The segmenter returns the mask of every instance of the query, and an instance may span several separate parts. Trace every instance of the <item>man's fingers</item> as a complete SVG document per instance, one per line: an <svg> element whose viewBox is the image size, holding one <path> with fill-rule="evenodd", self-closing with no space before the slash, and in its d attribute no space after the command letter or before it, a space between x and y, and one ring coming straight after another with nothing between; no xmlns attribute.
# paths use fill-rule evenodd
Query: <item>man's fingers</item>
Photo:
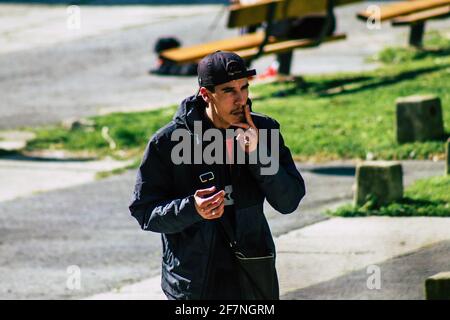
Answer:
<svg viewBox="0 0 450 320"><path fill-rule="evenodd" d="M237 127L242 128L246 130L250 128L250 125L246 123L233 123L232 125Z"/></svg>
<svg viewBox="0 0 450 320"><path fill-rule="evenodd" d="M203 203L200 207L201 210L205 213L207 213L214 209L215 209L220 206L220 205L224 199L225 198L220 198L216 200L208 203Z"/></svg>
<svg viewBox="0 0 450 320"><path fill-rule="evenodd" d="M222 190L207 198L202 199L200 204L200 208L205 209L207 208L210 203L214 202L214 201L224 197L225 193L223 190Z"/></svg>
<svg viewBox="0 0 450 320"><path fill-rule="evenodd" d="M224 204L224 198L219 198L218 200L214 201L207 205L206 210L206 211L210 211L218 208L222 205L223 202Z"/></svg>
<svg viewBox="0 0 450 320"><path fill-rule="evenodd" d="M244 135L245 133L245 131L243 129L239 128L237 129L236 130L236 138L237 140L240 139L241 135Z"/></svg>
<svg viewBox="0 0 450 320"><path fill-rule="evenodd" d="M215 191L216 187L214 186L212 186L212 187L204 189L200 189L195 192L195 195L201 197L205 196L206 195L210 194Z"/></svg>
<svg viewBox="0 0 450 320"><path fill-rule="evenodd" d="M251 127L256 128L256 127L251 117L250 110L250 106L248 105L246 105L245 110L245 114L247 122Z"/></svg>
<svg viewBox="0 0 450 320"><path fill-rule="evenodd" d="M224 197L225 193L225 191L223 190L221 190L211 196L203 199L204 202L209 203L214 201L222 197Z"/></svg>
<svg viewBox="0 0 450 320"><path fill-rule="evenodd" d="M215 219L219 218L223 215L224 211L224 204L223 202L220 206L214 209L213 209L208 213L207 218L208 219Z"/></svg>

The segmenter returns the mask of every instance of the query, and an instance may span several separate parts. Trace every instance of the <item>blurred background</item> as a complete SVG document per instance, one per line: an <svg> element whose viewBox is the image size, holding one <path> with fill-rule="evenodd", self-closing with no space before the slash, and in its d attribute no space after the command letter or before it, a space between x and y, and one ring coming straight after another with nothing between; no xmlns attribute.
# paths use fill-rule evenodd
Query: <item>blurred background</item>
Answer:
<svg viewBox="0 0 450 320"><path fill-rule="evenodd" d="M226 1L165 0L131 1L57 1L0 1L0 299L7 299L162 298L159 287L161 255L160 235L142 231L127 210L137 169L146 143L153 133L170 120L180 102L198 89L196 75L154 74L162 60L155 47L160 38L177 38L182 48L242 35L242 29L227 27L230 3ZM356 16L371 6L391 5L394 1L360 1L335 8L336 32L346 34L346 39L293 50L290 75L280 74L276 54L266 54L251 62L258 75L250 82L255 111L270 115L281 123L283 134L306 181L308 193L296 213L283 217L266 204L266 213L280 252L278 264L283 297L287 299L425 299L424 282L427 277L450 269L448 255L450 236L449 179L445 174L447 158L445 146L450 130L450 22L443 13L440 19L427 19L423 44L419 47L409 46L410 25L393 26L389 18L375 26ZM377 160L401 162L405 189L400 198L383 205L368 201L359 206L351 204L355 196L358 162ZM401 142L398 135L398 99L420 95L415 104L432 99L440 112L431 121L443 127L438 136ZM367 285L367 265L381 265L382 287L374 290ZM298 269L299 279L290 282L285 270ZM410 253L409 261L398 258ZM449 9L450 3L443 3L440 8Z"/></svg>

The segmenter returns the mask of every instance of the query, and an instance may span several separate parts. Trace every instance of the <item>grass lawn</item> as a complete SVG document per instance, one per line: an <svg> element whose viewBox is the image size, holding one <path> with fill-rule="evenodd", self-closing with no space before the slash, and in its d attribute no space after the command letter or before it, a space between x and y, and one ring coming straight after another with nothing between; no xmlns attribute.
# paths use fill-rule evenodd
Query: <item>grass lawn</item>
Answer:
<svg viewBox="0 0 450 320"><path fill-rule="evenodd" d="M395 142L394 126L395 114L395 101L397 97L419 94L434 94L439 96L442 102L446 134L450 131L450 39L444 39L435 33L429 33L425 41L426 45L435 49L430 51L419 51L403 48L387 49L379 54L378 60L385 65L375 71L346 74L341 73L324 76L310 76L287 82L251 86L251 94L254 98L254 111L263 113L273 117L279 121L287 144L297 160L363 159L369 156L373 159L429 159L435 157L444 158L444 136L442 140L423 143L410 143L399 145ZM86 129L82 128L70 131L59 127L33 129L38 137L28 145L28 150L47 149L65 149L75 151L92 151L99 155L110 154L119 157L139 156L150 136L160 127L169 121L176 110L176 106L153 111L136 113L119 113L91 118L95 123L94 127ZM111 151L109 144L101 134L103 127L108 127L110 135L116 144L116 148Z"/></svg>
<svg viewBox="0 0 450 320"><path fill-rule="evenodd" d="M65 129L61 126L48 127L32 129L36 134L36 138L27 144L28 151L46 149L54 150L63 149L73 151L86 151L91 152L99 156L111 155L120 158L128 158L134 156L140 156L146 144L153 133L170 121L176 110L175 106L167 108L163 108L152 111L131 113L115 113L107 115L92 117L88 118L94 121L94 127L82 127L72 130ZM116 145L116 149L111 149L109 144L102 134L102 128L109 128L108 134L114 141Z"/></svg>
<svg viewBox="0 0 450 320"><path fill-rule="evenodd" d="M450 176L443 176L419 180L405 190L404 199L395 203L377 208L371 202L367 202L364 206L358 208L351 205L345 205L333 211L327 211L327 214L334 216L348 217L367 216L437 216L439 217L450 216Z"/></svg>

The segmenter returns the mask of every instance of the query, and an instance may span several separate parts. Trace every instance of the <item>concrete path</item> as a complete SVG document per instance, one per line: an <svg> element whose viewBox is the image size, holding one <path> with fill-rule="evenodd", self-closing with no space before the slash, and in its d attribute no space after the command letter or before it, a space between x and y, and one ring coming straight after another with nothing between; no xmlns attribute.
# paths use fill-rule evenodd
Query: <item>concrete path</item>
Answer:
<svg viewBox="0 0 450 320"><path fill-rule="evenodd" d="M425 291L424 284L426 279L431 276L446 270L450 270L450 261L449 257L450 247L450 241L446 240L433 245L427 246L413 252L409 252L377 264L380 272L380 278L379 287L371 286L371 290L367 285L368 278L374 271L369 269L370 274L367 267L354 271L328 281L322 282L284 295L283 298L288 300L297 299L312 299L316 300L333 299L360 300L358 299L389 300L403 299L406 300L421 300L425 299ZM368 282L373 285L371 281Z"/></svg>
<svg viewBox="0 0 450 320"><path fill-rule="evenodd" d="M392 286L387 278L383 281L384 275L392 269L385 261L400 256L412 253L424 247L429 247L443 241L450 241L450 218L406 218L371 217L367 218L333 218L283 235L275 239L278 254L277 265L281 295L286 299L302 298L306 295L310 300L322 297L336 298L355 297L350 294L352 289L359 293L358 298L383 297L384 288ZM124 287L111 292L92 296L88 299L165 299L160 287L160 277L157 276L139 283ZM367 274L367 266L379 266L383 287L378 291L376 296L366 294L371 291L367 285L368 278L372 273ZM417 283L413 283L401 276L405 275L404 270L395 276L405 289L401 296L390 295L391 298L404 299L417 298ZM426 256L436 260L441 270L437 269L434 260L428 260L428 265L435 265L434 271L450 271L448 252L436 248L436 253ZM423 268L419 263L402 266L412 272L422 272L412 267ZM332 283L334 291L327 292L328 285L311 286L327 281ZM366 269L366 274L359 270L356 275L342 276L361 269ZM348 294L338 294L343 288ZM410 259L415 262L425 259ZM314 292L319 292L319 297L314 296ZM329 280L343 276L333 282ZM397 258L398 264L404 259ZM298 290L310 287L310 290ZM412 297L408 292L415 292ZM391 270L390 277L394 277ZM351 282L344 281L350 278ZM427 274L433 274L429 270ZM413 290L408 286L414 286Z"/></svg>
<svg viewBox="0 0 450 320"><path fill-rule="evenodd" d="M159 268L161 255L161 244L159 234L141 231L136 221L129 213L128 207L135 179L135 172L131 171L123 174L68 187L22 197L0 202L0 299L74 299L113 289L114 287L132 283L154 276ZM81 269L81 289L72 290L66 285L69 278L68 268L75 265ZM2 179L0 186L4 186Z"/></svg>
<svg viewBox="0 0 450 320"><path fill-rule="evenodd" d="M149 288L146 284L139 284L142 280L157 278L150 281L157 293L161 258L160 234L141 231L135 219L130 216L127 208L135 178L135 170L131 171L104 179L30 195L24 193L21 197L6 201L0 201L0 284L0 297L6 299L78 299L124 287L134 283L138 284L120 292L143 292L139 287ZM331 162L318 165L298 163L308 188L307 196L295 213L286 216L277 213L266 203L266 212L270 226L275 236L280 237L298 229L328 219L322 212L328 208L351 200L354 177L354 165L350 162ZM49 163L40 177L31 168L21 176L17 174L6 174L10 182L0 184L0 194L7 192L14 181L20 186L19 179L23 179L23 191L28 193L27 184L59 183L50 181L56 176L61 175L63 168L58 161ZM404 163L406 185L418 178L443 174L444 162L408 161ZM78 290L67 290L67 268L72 265L80 266L82 274L82 288ZM68 166L66 175L77 178ZM3 172L8 173L9 168L5 167ZM60 169L52 169L51 164Z"/></svg>
<svg viewBox="0 0 450 320"><path fill-rule="evenodd" d="M407 218L369 217L367 218L336 218L292 232L279 238L277 242L279 254L278 267L280 271L280 283L282 294L329 280L370 265L377 265L389 259L450 239L450 218ZM365 286L366 280L360 285Z"/></svg>
<svg viewBox="0 0 450 320"><path fill-rule="evenodd" d="M322 164L298 164L310 192L301 205L298 212L275 220L278 214L266 204L265 210L272 230L275 236L278 253L277 267L279 271L281 294L292 300L289 292L334 278L370 264L378 263L385 260L450 238L450 218L359 218L351 219L335 218L325 221L328 217L320 213L327 209L351 200L355 169L352 161L340 161ZM160 275L131 285L116 288L112 291L88 297L90 299L166 299L160 288ZM405 186L420 178L441 174L445 165L441 162L419 161L404 161ZM295 231L285 234L286 226ZM296 275L291 275L294 269Z"/></svg>
<svg viewBox="0 0 450 320"><path fill-rule="evenodd" d="M145 26L154 25L166 22L168 20L179 19L215 13L219 5L171 5L167 6L143 5L122 5L116 6L94 5L83 5L75 6L65 5L27 4L0 4L1 17L0 22L0 54L9 53L45 47L49 47L66 42L70 42L103 35L117 31L138 28ZM79 25L75 24L79 20Z"/></svg>
<svg viewBox="0 0 450 320"><path fill-rule="evenodd" d="M7 158L0 158L0 202L17 198L50 191L93 182L96 178L97 173L125 167L131 163L130 161L117 161L112 159L108 159L93 161L84 161L57 159L28 158L21 156L12 156Z"/></svg>

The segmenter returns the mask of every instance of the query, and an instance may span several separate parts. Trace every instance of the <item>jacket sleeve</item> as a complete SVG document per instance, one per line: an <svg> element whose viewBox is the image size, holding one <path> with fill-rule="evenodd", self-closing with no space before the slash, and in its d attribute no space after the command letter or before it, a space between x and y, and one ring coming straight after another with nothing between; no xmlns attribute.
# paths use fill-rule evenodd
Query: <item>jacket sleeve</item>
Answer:
<svg viewBox="0 0 450 320"><path fill-rule="evenodd" d="M184 198L176 199L171 196L173 188L173 178L170 166L170 152L166 154L161 153L159 149L157 140L152 139L146 149L144 156L137 173L136 182L131 202L129 209L131 213L137 220L143 230L169 234L179 232L191 225L203 219L196 211L193 195Z"/></svg>
<svg viewBox="0 0 450 320"><path fill-rule="evenodd" d="M283 214L287 214L296 210L301 200L305 195L306 191L304 181L301 175L297 169L291 155L291 152L285 144L282 136L279 130L280 128L279 123L275 121L275 130L278 130L279 135L278 146L278 154L272 152L270 145L259 144L258 148L255 152L263 152L269 156L272 164L275 163L274 157L278 157L279 161L279 166L277 171L272 174L262 174L262 169L271 165L269 164L262 164L258 155L256 158L258 159L257 164L249 164L248 166L252 175L256 180L259 186L263 192L267 200L272 207Z"/></svg>

